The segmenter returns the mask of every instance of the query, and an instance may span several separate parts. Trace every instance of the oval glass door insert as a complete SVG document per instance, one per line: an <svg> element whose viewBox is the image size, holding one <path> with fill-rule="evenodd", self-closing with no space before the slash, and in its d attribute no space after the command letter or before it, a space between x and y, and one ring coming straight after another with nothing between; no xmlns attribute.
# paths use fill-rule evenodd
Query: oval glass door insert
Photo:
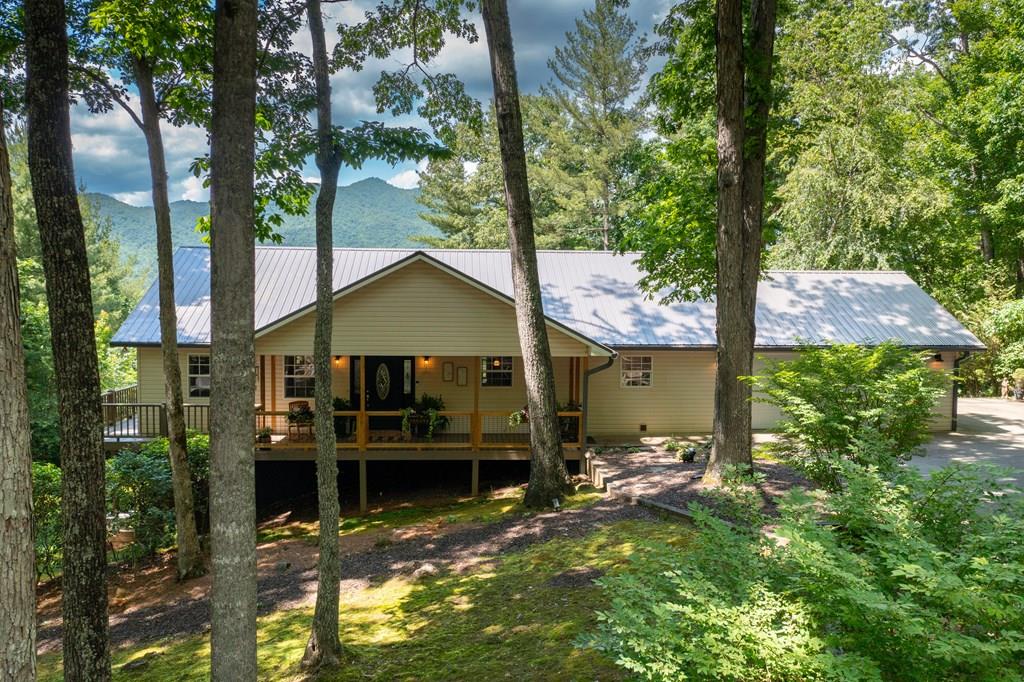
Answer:
<svg viewBox="0 0 1024 682"><path fill-rule="evenodd" d="M377 366L375 382L378 398L383 401L388 397L390 390L390 384L391 382L389 369L386 363L382 363Z"/></svg>

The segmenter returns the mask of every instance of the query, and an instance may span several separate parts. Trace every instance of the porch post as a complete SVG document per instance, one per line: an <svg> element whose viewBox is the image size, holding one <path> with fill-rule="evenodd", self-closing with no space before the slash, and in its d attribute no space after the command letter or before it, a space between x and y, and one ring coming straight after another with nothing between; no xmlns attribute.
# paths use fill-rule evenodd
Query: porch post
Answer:
<svg viewBox="0 0 1024 682"><path fill-rule="evenodd" d="M582 379L587 376L589 372L589 355L581 358L581 371L577 372L580 380L578 387L580 399L578 402L582 415L579 421L579 440L581 449L585 450L586 446L586 432L587 416L585 411L587 408L584 393L586 383Z"/></svg>
<svg viewBox="0 0 1024 682"><path fill-rule="evenodd" d="M366 512L368 507L367 480L367 461L364 456L359 459L359 508L361 512Z"/></svg>
<svg viewBox="0 0 1024 682"><path fill-rule="evenodd" d="M369 431L368 419L366 412L366 370L365 355L360 355L359 402L359 407L360 413L357 426L357 444L360 449L365 449L368 441ZM362 495L365 495L365 460L360 460L360 469L361 487L363 491Z"/></svg>
<svg viewBox="0 0 1024 682"><path fill-rule="evenodd" d="M480 357L474 358L475 370L473 374L474 387L473 400L473 415L471 421L471 444L473 448L479 449L481 444L482 438L481 434L482 428L481 418L479 413L480 367ZM474 471L476 466L476 460L474 460ZM474 474L474 485L476 481L476 477Z"/></svg>

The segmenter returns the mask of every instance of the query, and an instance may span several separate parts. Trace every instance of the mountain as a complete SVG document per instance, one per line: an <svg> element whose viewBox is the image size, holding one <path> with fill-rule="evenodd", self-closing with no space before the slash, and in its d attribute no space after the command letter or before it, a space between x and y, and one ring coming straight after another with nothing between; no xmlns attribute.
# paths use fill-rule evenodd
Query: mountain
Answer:
<svg viewBox="0 0 1024 682"><path fill-rule="evenodd" d="M334 211L334 245L341 247L408 247L417 245L416 236L438 236L437 230L418 216L422 208L416 201L420 190L397 188L378 178L369 178L337 189ZM120 242L123 254L137 256L139 270L155 269L155 227L152 207L132 206L105 194L87 193L86 197L90 200L98 216L109 221L114 236ZM201 236L194 231L196 219L209 214L208 202L182 201L171 202L172 233L175 246L202 244ZM315 222L312 204L306 216L283 216L284 223L279 232L284 238L284 245L313 246L315 242Z"/></svg>

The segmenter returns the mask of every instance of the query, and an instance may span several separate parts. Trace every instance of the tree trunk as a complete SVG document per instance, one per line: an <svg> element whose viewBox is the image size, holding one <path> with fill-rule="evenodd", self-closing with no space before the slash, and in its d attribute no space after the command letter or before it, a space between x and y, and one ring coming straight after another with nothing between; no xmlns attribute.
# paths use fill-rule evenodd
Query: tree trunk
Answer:
<svg viewBox="0 0 1024 682"><path fill-rule="evenodd" d="M333 320L333 213L340 162L334 147L331 117L331 90L323 19L319 0L308 0L307 9L312 47L317 103L317 145L316 162L322 178L316 201L316 315L314 339L315 393L315 420L319 517L319 550L317 595L311 631L302 663L308 671L337 667L341 659L339 632L340 571L338 473L336 443L333 421L333 395L331 379L331 343Z"/></svg>
<svg viewBox="0 0 1024 682"><path fill-rule="evenodd" d="M0 97L0 642L3 648L0 652L0 680L34 680L36 670L36 613L30 437L24 359L20 322L19 291L14 234L12 186L5 132L5 114Z"/></svg>
<svg viewBox="0 0 1024 682"><path fill-rule="evenodd" d="M256 64L256 0L218 0L216 4L211 125L211 429L210 496L213 585L212 590L211 675L213 680L256 680L257 671L256 650L256 586L254 450L254 185Z"/></svg>
<svg viewBox="0 0 1024 682"><path fill-rule="evenodd" d="M744 48L742 3L737 0L719 0L717 4L716 65L716 90L718 138L718 214L716 300L717 354L713 448L705 473L705 483L718 483L727 465L751 467L751 386L738 378L752 374L756 330L755 319L757 286L761 264L766 138L771 99L771 83L776 7L775 0L753 0L751 7L750 63L745 70L743 60Z"/></svg>
<svg viewBox="0 0 1024 682"><path fill-rule="evenodd" d="M510 255L517 322L523 361L529 411L532 455L530 477L524 501L530 507L549 506L568 491L568 477L563 455L557 415L554 376L540 289L532 215L527 175L520 106L510 24L505 0L484 0L481 5L489 52L508 217Z"/></svg>
<svg viewBox="0 0 1024 682"><path fill-rule="evenodd" d="M191 474L186 451L187 445L183 406L180 366L178 356L172 237L167 175L159 112L154 89L152 69L146 61L135 58L133 63L142 111L143 132L146 140L151 173L153 206L155 215L159 297L159 312L168 434L175 512L177 551L177 574L179 581L205 574L195 519Z"/></svg>
<svg viewBox="0 0 1024 682"><path fill-rule="evenodd" d="M83 224L77 197L72 159L68 96L68 47L63 0L34 0L25 4L28 137L29 166L40 236L48 302L55 375L58 379L60 450L63 473L62 501L63 513L63 671L67 680L106 680L110 678L107 613L104 460L101 405L90 280Z"/></svg>

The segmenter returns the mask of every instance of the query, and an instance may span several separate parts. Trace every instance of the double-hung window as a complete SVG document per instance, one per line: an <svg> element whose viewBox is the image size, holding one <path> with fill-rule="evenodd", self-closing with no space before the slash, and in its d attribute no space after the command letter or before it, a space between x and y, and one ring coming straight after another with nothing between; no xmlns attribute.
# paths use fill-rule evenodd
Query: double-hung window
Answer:
<svg viewBox="0 0 1024 682"><path fill-rule="evenodd" d="M188 354L188 396L191 398L207 398L210 394L210 355Z"/></svg>
<svg viewBox="0 0 1024 682"><path fill-rule="evenodd" d="M284 360L284 394L286 398L313 398L315 390L314 363L312 356L300 355L285 355Z"/></svg>
<svg viewBox="0 0 1024 682"><path fill-rule="evenodd" d="M652 368L652 356L646 355L623 355L621 358L621 387L648 387L652 386L653 375Z"/></svg>
<svg viewBox="0 0 1024 682"><path fill-rule="evenodd" d="M508 387L513 385L513 359L509 356L486 356L481 358L481 386L488 387Z"/></svg>

